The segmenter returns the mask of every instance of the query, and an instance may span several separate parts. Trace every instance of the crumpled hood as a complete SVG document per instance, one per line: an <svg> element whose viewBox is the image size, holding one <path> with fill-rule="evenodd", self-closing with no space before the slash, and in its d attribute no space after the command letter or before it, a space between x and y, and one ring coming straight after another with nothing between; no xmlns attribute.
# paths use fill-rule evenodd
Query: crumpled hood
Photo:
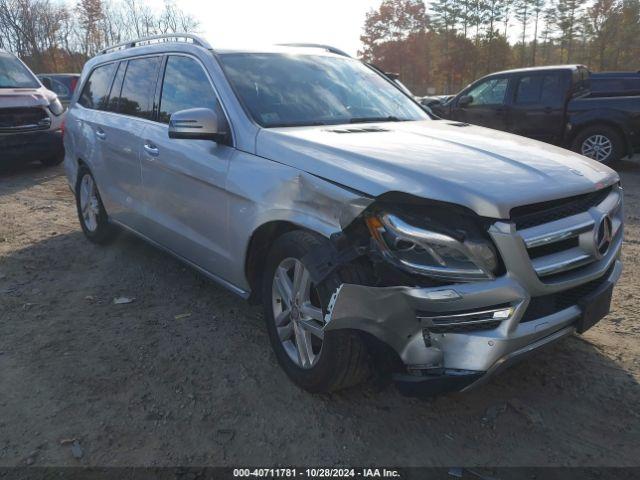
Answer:
<svg viewBox="0 0 640 480"><path fill-rule="evenodd" d="M456 122L427 120L415 122L393 122L331 126L264 129L257 135L256 154L360 191L374 197L390 191L402 192L429 199L453 203L468 207L480 215L495 218L508 218L510 209L516 206L546 201L593 191L618 181L618 175L608 167L567 150L522 137L477 126L458 126ZM348 129L359 130L349 134Z"/></svg>
<svg viewBox="0 0 640 480"><path fill-rule="evenodd" d="M56 94L43 87L38 88L24 88L20 89L6 88L0 88L0 108L32 107L47 106L56 98Z"/></svg>

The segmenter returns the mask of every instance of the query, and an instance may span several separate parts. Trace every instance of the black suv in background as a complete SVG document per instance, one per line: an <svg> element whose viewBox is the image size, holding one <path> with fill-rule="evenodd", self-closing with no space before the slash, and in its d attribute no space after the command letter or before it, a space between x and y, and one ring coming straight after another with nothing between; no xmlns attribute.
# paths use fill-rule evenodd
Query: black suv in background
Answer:
<svg viewBox="0 0 640 480"><path fill-rule="evenodd" d="M640 149L638 134L640 130L640 96L628 96L629 92L619 91L605 92L604 80L613 80L601 74L596 77L597 91L592 90L592 76L588 69L581 65L566 65L562 66L518 69L494 73L478 80L444 102L431 102L428 107L440 117L510 132L565 147L604 163L611 163Z"/></svg>

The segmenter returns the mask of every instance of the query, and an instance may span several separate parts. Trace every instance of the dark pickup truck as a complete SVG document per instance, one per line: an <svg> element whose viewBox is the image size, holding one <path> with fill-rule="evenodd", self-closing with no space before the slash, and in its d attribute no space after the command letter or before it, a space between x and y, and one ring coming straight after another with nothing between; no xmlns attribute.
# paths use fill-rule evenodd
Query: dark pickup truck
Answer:
<svg viewBox="0 0 640 480"><path fill-rule="evenodd" d="M427 105L437 116L454 120L510 132L568 148L604 163L611 163L640 150L640 97L617 91L611 92L590 90L590 71L582 65L567 65L562 66L519 69L500 72L481 78L464 89L458 94L442 102L430 101Z"/></svg>

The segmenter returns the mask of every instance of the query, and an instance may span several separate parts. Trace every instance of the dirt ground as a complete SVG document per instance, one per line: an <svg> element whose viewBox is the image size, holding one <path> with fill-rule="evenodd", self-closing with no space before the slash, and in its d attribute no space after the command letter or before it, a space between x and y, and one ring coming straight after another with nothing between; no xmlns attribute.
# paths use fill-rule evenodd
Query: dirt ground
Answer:
<svg viewBox="0 0 640 480"><path fill-rule="evenodd" d="M380 388L370 385L330 396L312 395L295 388L278 366L270 347L260 309L249 305L158 250L127 234L108 247L98 247L83 239L72 198L60 167L46 169L36 164L11 168L0 173L0 465L170 466L175 465L363 465L640 466L640 296L640 160L619 165L626 193L626 237L623 254L626 269L614 294L613 312L585 335L568 338L503 373L479 390L427 400L404 398L391 386ZM131 303L115 305L112 299L123 296L136 299Z"/></svg>

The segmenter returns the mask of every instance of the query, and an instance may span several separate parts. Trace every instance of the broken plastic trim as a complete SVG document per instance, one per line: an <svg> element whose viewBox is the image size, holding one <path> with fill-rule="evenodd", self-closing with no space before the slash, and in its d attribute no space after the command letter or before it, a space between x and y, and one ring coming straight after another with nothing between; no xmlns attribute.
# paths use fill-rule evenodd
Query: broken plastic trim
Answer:
<svg viewBox="0 0 640 480"><path fill-rule="evenodd" d="M473 281L491 278L502 270L502 264L493 244L486 231L490 222L462 206L421 198L398 192L390 192L371 200L366 207L360 207L360 212L356 215L352 208L348 215L343 216L341 226L345 224L345 216L349 222L342 231L331 235L330 242L317 248L306 256L304 260L314 282L318 284L339 267L348 264L361 257L367 257L375 265L386 264L386 271L396 271L398 275L384 275L377 271L378 277L393 277L378 286L395 285L416 285L425 283L440 284L461 281ZM405 268L382 251L377 241L373 238L365 220L382 211L400 213L419 228L423 227L438 231L468 247L470 258L477 259L476 246L482 242L493 252L498 264L492 266L491 271L483 273L481 278L457 278L457 276L432 273L428 271L415 271ZM448 227L453 217L456 228ZM330 182L337 186L346 187Z"/></svg>

